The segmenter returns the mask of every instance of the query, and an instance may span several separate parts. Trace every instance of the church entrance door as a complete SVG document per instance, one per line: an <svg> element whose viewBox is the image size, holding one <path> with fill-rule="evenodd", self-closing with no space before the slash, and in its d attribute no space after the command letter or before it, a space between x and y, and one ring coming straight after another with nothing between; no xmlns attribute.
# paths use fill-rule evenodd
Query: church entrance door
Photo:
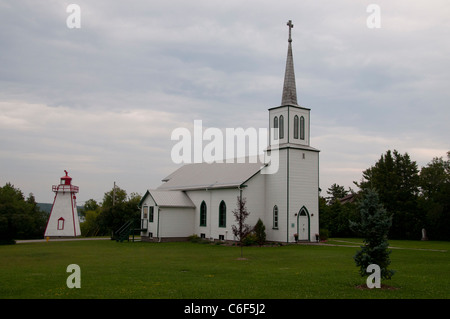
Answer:
<svg viewBox="0 0 450 319"><path fill-rule="evenodd" d="M301 240L306 241L310 241L310 234L309 227L310 225L309 214L306 208L303 206L300 211L298 215L297 228L298 226L298 239Z"/></svg>

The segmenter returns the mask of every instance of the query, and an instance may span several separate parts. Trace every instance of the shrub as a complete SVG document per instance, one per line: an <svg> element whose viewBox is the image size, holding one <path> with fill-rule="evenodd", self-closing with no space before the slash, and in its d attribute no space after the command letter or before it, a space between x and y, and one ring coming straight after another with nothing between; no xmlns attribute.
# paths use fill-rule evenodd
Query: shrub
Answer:
<svg viewBox="0 0 450 319"><path fill-rule="evenodd" d="M258 219L258 221L255 226L254 228L254 232L256 236L256 241L260 246L264 244L266 240L265 226L264 225L261 219Z"/></svg>
<svg viewBox="0 0 450 319"><path fill-rule="evenodd" d="M328 229L320 229L319 232L319 237L321 241L324 241L328 239L329 237L329 233Z"/></svg>
<svg viewBox="0 0 450 319"><path fill-rule="evenodd" d="M201 241L201 238L196 234L194 234L188 237L188 241L193 243L197 243Z"/></svg>
<svg viewBox="0 0 450 319"><path fill-rule="evenodd" d="M249 246L257 244L258 242L256 234L253 232L251 232L251 233L244 237L243 241L242 242L244 246Z"/></svg>

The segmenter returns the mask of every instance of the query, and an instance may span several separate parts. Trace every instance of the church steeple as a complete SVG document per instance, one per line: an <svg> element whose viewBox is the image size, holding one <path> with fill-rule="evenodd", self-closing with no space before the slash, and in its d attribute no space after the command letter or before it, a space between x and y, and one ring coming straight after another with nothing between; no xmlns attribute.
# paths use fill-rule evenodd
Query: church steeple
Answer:
<svg viewBox="0 0 450 319"><path fill-rule="evenodd" d="M291 31L293 27L292 21L290 20L286 23L289 28L288 49L282 99L281 105L269 109L270 128L274 131L271 137L274 141L278 140L279 147L310 147L310 109L302 106L298 105L297 98L296 85L293 61L292 48L292 42Z"/></svg>
<svg viewBox="0 0 450 319"><path fill-rule="evenodd" d="M289 28L288 50L287 57L285 74L281 106L288 105L298 106L297 99L295 77L292 50L292 45L291 30L294 26L290 19L287 24Z"/></svg>

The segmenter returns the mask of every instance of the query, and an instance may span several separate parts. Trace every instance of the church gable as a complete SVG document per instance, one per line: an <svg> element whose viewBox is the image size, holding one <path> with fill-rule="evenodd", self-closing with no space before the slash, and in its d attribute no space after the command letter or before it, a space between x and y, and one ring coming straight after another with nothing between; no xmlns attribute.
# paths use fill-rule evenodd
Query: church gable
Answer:
<svg viewBox="0 0 450 319"><path fill-rule="evenodd" d="M139 206L142 206L149 199L151 200L150 203L155 206L166 207L177 207L194 208L195 206L188 196L184 192L180 191L175 191L153 190L148 190L142 198Z"/></svg>

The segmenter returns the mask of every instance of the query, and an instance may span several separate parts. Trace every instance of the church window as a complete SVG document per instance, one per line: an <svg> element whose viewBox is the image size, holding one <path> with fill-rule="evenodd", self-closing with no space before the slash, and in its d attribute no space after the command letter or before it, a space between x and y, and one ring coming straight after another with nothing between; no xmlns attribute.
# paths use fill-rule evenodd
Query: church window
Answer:
<svg viewBox="0 0 450 319"><path fill-rule="evenodd" d="M273 229L278 229L278 208L276 204L273 209Z"/></svg>
<svg viewBox="0 0 450 319"><path fill-rule="evenodd" d="M206 226L207 220L207 207L205 202L203 200L200 207L200 226Z"/></svg>
<svg viewBox="0 0 450 319"><path fill-rule="evenodd" d="M226 227L226 205L224 201L222 200L219 206L219 227Z"/></svg>
<svg viewBox="0 0 450 319"><path fill-rule="evenodd" d="M149 208L149 222L153 222L154 220L154 208L155 207L151 206Z"/></svg>
<svg viewBox="0 0 450 319"><path fill-rule="evenodd" d="M279 122L279 135L280 139L283 139L284 137L284 119L283 115L280 115Z"/></svg>
<svg viewBox="0 0 450 319"><path fill-rule="evenodd" d="M301 116L300 119L300 139L303 140L305 139L305 120L303 116Z"/></svg>
<svg viewBox="0 0 450 319"><path fill-rule="evenodd" d="M274 135L274 140L277 140L278 138L278 117L275 116L274 118L274 122L273 126L274 130L273 129Z"/></svg>
<svg viewBox="0 0 450 319"><path fill-rule="evenodd" d="M294 139L298 139L299 137L299 119L297 115L295 115L294 118Z"/></svg>
<svg viewBox="0 0 450 319"><path fill-rule="evenodd" d="M148 206L143 206L143 218L146 219L148 218Z"/></svg>

